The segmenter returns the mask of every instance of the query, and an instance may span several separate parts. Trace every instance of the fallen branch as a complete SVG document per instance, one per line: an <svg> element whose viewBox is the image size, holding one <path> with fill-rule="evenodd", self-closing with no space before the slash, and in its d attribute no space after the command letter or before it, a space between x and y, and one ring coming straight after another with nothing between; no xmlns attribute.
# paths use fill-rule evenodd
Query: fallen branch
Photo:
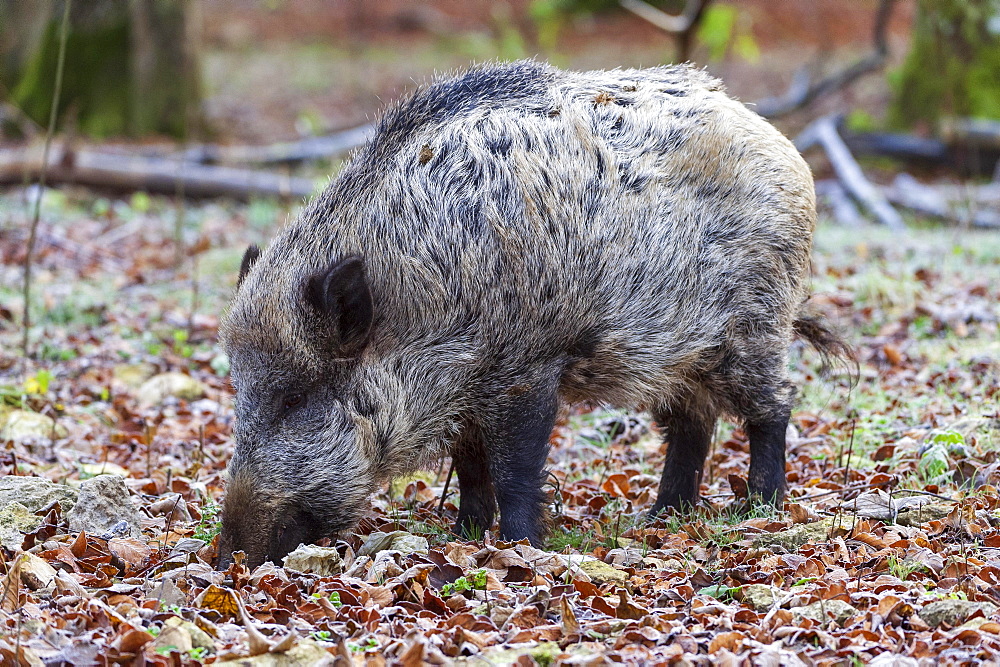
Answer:
<svg viewBox="0 0 1000 667"><path fill-rule="evenodd" d="M1000 181L981 185L968 184L958 185L947 184L924 187L932 187L939 195L948 200L969 202L978 205L989 205L1000 206Z"/></svg>
<svg viewBox="0 0 1000 667"><path fill-rule="evenodd" d="M889 201L923 215L957 222L962 225L984 228L1000 228L1000 212L994 210L980 209L966 197L963 201L953 195L957 194L955 186L932 186L923 184L908 174L902 173L896 177L891 185L882 189Z"/></svg>
<svg viewBox="0 0 1000 667"><path fill-rule="evenodd" d="M684 62L688 59L692 37L706 10L712 0L686 0L684 8L679 15L669 14L641 0L619 0L619 4L625 9L662 30L676 37L678 50L678 59Z"/></svg>
<svg viewBox="0 0 1000 667"><path fill-rule="evenodd" d="M899 214L888 201L883 193L866 179L862 170L837 132L836 119L832 116L823 116L812 123L795 139L795 146L801 153L818 144L824 149L838 179L847 193L881 223L896 231L906 230L906 225Z"/></svg>
<svg viewBox="0 0 1000 667"><path fill-rule="evenodd" d="M848 133L842 138L855 155L880 155L917 164L935 166L942 165L966 175L992 175L1000 164L1000 123L970 119L959 119L948 122L942 127L941 138L926 138L903 134L883 133Z"/></svg>
<svg viewBox="0 0 1000 667"><path fill-rule="evenodd" d="M328 135L316 137L311 137L296 141L263 146L232 146L205 144L191 147L182 155L187 161L200 163L251 164L287 164L338 157L364 144L373 136L375 129L373 125L369 124Z"/></svg>
<svg viewBox="0 0 1000 667"><path fill-rule="evenodd" d="M1000 121L977 118L952 118L946 120L943 124L941 133L949 144L955 144L973 147L979 149L996 151L1000 150Z"/></svg>
<svg viewBox="0 0 1000 667"><path fill-rule="evenodd" d="M844 87L864 75L881 69L888 57L887 29L895 0L882 0L876 12L873 34L873 52L860 60L840 71L811 84L808 72L804 68L798 71L787 91L781 95L762 99L752 105L756 112L767 118L775 118L807 106L818 98Z"/></svg>
<svg viewBox="0 0 1000 667"><path fill-rule="evenodd" d="M944 165L952 162L952 156L948 145L943 141L903 134L887 133L845 133L843 137L845 143L854 155L877 155L927 165Z"/></svg>
<svg viewBox="0 0 1000 667"><path fill-rule="evenodd" d="M855 204L838 180L829 179L815 182L815 187L817 196L825 199L832 211L833 217L840 225L850 228L860 228L865 226L866 222Z"/></svg>
<svg viewBox="0 0 1000 667"><path fill-rule="evenodd" d="M29 138L34 138L44 130L29 117L16 107L4 101L0 100L0 136L2 136L5 130L5 126L12 126L22 136Z"/></svg>
<svg viewBox="0 0 1000 667"><path fill-rule="evenodd" d="M681 14L675 15L665 12L641 0L618 0L622 7L664 31L674 34L684 33L692 28L708 3L701 0L688 0Z"/></svg>
<svg viewBox="0 0 1000 667"><path fill-rule="evenodd" d="M183 186L185 195L191 197L229 197L242 200L255 196L271 196L287 198L301 198L310 196L315 191L315 184L309 179L267 172L199 164L171 159L121 155L85 149L75 151L54 151L48 161L46 179L48 183L64 183L122 190L143 190L151 193L176 194L180 182ZM19 184L25 182L38 182L43 170L43 154L36 148L0 150L0 184Z"/></svg>

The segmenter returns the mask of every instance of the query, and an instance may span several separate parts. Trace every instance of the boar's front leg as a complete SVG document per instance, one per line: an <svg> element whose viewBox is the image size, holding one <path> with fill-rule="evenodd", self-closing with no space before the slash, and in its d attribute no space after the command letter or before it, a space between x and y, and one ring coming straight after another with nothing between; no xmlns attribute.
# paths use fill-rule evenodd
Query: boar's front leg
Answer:
<svg viewBox="0 0 1000 667"><path fill-rule="evenodd" d="M512 541L528 538L533 545L539 546L546 533L545 518L545 494L541 488L547 474L544 469L558 405L555 383L550 387L514 387L494 405L490 414L483 419L483 432L489 457L494 489L500 512L500 533L503 539Z"/></svg>
<svg viewBox="0 0 1000 667"><path fill-rule="evenodd" d="M453 463L457 474L460 492L460 508L454 531L470 539L481 539L487 530L491 529L496 513L496 504L487 451L484 444L481 431L477 427L469 425L465 428L452 450Z"/></svg>

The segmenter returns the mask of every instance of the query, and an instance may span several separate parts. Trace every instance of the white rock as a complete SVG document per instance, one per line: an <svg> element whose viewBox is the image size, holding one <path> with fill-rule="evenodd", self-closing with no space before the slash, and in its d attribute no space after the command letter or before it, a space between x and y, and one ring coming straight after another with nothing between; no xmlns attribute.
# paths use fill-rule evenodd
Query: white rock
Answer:
<svg viewBox="0 0 1000 667"><path fill-rule="evenodd" d="M170 396L189 401L194 401L204 397L207 389L203 383L187 375L177 372L169 372L154 376L141 385L136 394L137 399L140 404L149 407L161 404Z"/></svg>
<svg viewBox="0 0 1000 667"><path fill-rule="evenodd" d="M790 609L794 618L808 618L823 624L827 623L831 617L840 625L859 613L858 610L849 604L840 600L821 600L808 605Z"/></svg>
<svg viewBox="0 0 1000 667"><path fill-rule="evenodd" d="M344 568L344 564L336 548L300 544L297 548L282 559L285 568L305 573L310 573L322 576L331 576L341 574Z"/></svg>
<svg viewBox="0 0 1000 667"><path fill-rule="evenodd" d="M67 433L66 429L58 424L49 416L25 410L10 410L2 419L2 427L0 427L0 439L17 441L33 439L51 439L65 437Z"/></svg>

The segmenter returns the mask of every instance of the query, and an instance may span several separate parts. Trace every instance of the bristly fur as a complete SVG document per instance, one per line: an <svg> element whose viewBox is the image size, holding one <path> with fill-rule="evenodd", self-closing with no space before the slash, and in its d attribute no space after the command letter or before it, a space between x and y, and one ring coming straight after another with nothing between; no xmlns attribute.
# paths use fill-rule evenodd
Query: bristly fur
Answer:
<svg viewBox="0 0 1000 667"><path fill-rule="evenodd" d="M838 333L834 332L821 316L802 310L794 323L794 331L797 336L805 340L820 353L822 360L822 371L829 371L837 361L846 365L851 376L852 385L858 381L859 373L859 364L855 350Z"/></svg>
<svg viewBox="0 0 1000 667"><path fill-rule="evenodd" d="M820 323L797 316L806 295L815 206L811 171L788 140L759 116L725 95L719 82L691 66L575 73L532 61L482 66L432 83L387 110L372 141L357 152L336 179L251 264L220 327L237 393L236 449L225 506L222 550L245 549L252 564L281 555L296 539L313 540L350 527L362 515L377 484L445 454L454 455L462 497L458 527L470 534L490 528L498 508L504 537L542 539L545 496L541 489L548 443L559 402L584 400L651 411L671 443L655 510L689 506L697 500L697 482L716 418L723 413L743 421L751 438L750 492L776 503L784 490L784 434L794 394L786 369L790 340L799 332L828 354L846 353ZM362 260L371 302L367 313L349 306L369 299L350 284L332 286L348 315L321 318L309 298L311 284L349 256ZM341 348L345 324L368 333L360 349Z"/></svg>

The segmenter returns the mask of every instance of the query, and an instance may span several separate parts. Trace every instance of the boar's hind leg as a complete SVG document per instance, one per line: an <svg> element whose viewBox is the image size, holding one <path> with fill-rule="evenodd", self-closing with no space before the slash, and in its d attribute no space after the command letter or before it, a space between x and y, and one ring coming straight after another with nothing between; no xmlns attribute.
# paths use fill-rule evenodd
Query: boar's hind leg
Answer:
<svg viewBox="0 0 1000 667"><path fill-rule="evenodd" d="M785 437L795 393L794 387L787 377L785 356L776 354L772 355L760 354L756 366L744 372L730 375L726 397L731 402L732 412L744 421L744 429L750 442L750 464L748 478L750 501L747 508L760 501L779 506L784 496L785 486Z"/></svg>
<svg viewBox="0 0 1000 667"><path fill-rule="evenodd" d="M464 431L453 451L453 460L458 479L460 492L460 507L455 532L470 539L481 539L485 532L491 528L496 514L496 503L486 450L479 429L469 426Z"/></svg>
<svg viewBox="0 0 1000 667"><path fill-rule="evenodd" d="M786 432L790 416L790 409L785 409L777 415L762 419L746 420L745 429L749 438L751 459L748 480L748 488L751 502L760 501L779 506L784 496L785 486L785 466Z"/></svg>
<svg viewBox="0 0 1000 667"><path fill-rule="evenodd" d="M698 499L698 488L702 471L716 425L715 410L706 403L698 404L691 400L688 404L653 410L654 420L660 428L668 447L657 498L651 511L654 515L667 508L685 511L693 509Z"/></svg>
<svg viewBox="0 0 1000 667"><path fill-rule="evenodd" d="M544 468L557 409L557 396L554 388L528 389L519 387L516 392L511 392L500 405L495 405L482 425L489 456L494 488L500 512L500 533L504 539L513 541L528 538L533 545L539 545L545 534L545 496L542 487L545 477Z"/></svg>

